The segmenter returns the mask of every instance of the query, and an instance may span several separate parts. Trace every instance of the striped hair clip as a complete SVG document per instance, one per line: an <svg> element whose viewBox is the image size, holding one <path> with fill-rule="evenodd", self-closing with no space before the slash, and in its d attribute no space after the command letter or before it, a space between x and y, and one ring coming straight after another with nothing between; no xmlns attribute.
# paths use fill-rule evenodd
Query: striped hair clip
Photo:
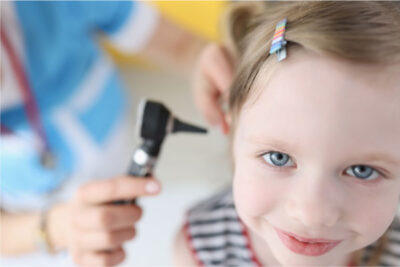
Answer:
<svg viewBox="0 0 400 267"><path fill-rule="evenodd" d="M286 28L287 19L284 19L278 23L276 27L271 46L269 53L270 54L272 54L276 53L278 60L279 61L280 61L286 58L286 49L285 47L287 42L284 38L284 36Z"/></svg>

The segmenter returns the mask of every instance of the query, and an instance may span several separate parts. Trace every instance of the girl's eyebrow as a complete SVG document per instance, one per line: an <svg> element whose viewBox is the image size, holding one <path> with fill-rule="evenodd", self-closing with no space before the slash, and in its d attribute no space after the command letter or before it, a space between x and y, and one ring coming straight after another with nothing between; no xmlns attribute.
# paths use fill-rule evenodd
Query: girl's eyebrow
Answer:
<svg viewBox="0 0 400 267"><path fill-rule="evenodd" d="M363 159L363 161L370 161L381 162L385 162L393 165L400 166L400 160L388 155L384 153L370 153L372 154L367 154L361 157L358 158Z"/></svg>
<svg viewBox="0 0 400 267"><path fill-rule="evenodd" d="M291 153L296 153L300 150L298 144L291 144L279 139L273 138L267 137L269 138L260 138L252 136L247 139L249 142L267 146L280 150L280 152ZM383 152L379 152L377 153L373 153L362 155L356 155L352 157L361 163L366 162L385 162L392 165L399 166L400 168L400 159Z"/></svg>
<svg viewBox="0 0 400 267"><path fill-rule="evenodd" d="M285 142L285 141L270 137L266 138L260 138L252 136L248 138L246 138L249 142L272 147L276 149L280 149L284 150L280 152L292 152L296 153L300 150L298 145Z"/></svg>

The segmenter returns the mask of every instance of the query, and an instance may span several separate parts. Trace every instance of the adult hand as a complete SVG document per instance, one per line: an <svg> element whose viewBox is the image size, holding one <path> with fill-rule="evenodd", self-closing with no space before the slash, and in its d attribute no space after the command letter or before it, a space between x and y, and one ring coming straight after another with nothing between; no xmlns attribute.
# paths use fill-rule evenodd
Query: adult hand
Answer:
<svg viewBox="0 0 400 267"><path fill-rule="evenodd" d="M229 97L229 89L233 79L234 67L233 61L228 52L224 47L216 44L209 44L203 50L199 57L194 75L194 99L196 106L206 119L212 126L218 126L224 134L229 134L229 126L226 120L223 105L226 105Z"/></svg>
<svg viewBox="0 0 400 267"><path fill-rule="evenodd" d="M136 235L135 224L141 217L142 211L140 207L134 204L120 205L111 204L112 202L120 200L127 200L145 196L155 195L159 193L161 188L160 183L153 178L134 178L127 176L123 176L105 180L91 182L80 187L77 193L71 203L54 212L49 219L53 218L53 223L53 228L49 230L50 237L60 235L57 231L64 231L64 237L59 239L63 240L75 263L84 266L112 266L120 263L125 259L125 254L122 246L124 242L132 239Z"/></svg>

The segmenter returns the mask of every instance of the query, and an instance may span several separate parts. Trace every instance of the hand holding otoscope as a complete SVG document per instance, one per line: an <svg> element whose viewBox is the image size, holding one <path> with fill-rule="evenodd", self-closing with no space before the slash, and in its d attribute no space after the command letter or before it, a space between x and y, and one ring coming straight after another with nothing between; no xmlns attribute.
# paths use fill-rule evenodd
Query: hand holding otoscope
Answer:
<svg viewBox="0 0 400 267"><path fill-rule="evenodd" d="M135 224L140 218L143 210L137 205L114 205L118 204L135 204L134 200L129 200L141 196L155 196L161 191L155 178L152 182L151 177L163 142L166 136L171 133L182 132L192 132L205 133L206 130L183 122L174 117L168 109L160 103L149 101L143 101L139 107L137 125L142 141L138 148L134 151L128 171L128 175L124 175L103 180L92 181L79 187L73 199L66 203L54 206L48 216L48 231L52 245L59 249L67 249L76 264L91 266L114 265L121 262L126 255L122 245L133 238L136 232Z"/></svg>
<svg viewBox="0 0 400 267"><path fill-rule="evenodd" d="M177 118L161 103L153 101L143 100L138 106L137 127L139 133L143 140L142 144L134 151L128 171L128 175L132 175L134 177L149 177L153 171L155 165L163 142L166 136L171 133L182 132L203 133L207 133L207 130L181 121ZM131 203L135 203L135 200L122 200L114 203L116 204Z"/></svg>

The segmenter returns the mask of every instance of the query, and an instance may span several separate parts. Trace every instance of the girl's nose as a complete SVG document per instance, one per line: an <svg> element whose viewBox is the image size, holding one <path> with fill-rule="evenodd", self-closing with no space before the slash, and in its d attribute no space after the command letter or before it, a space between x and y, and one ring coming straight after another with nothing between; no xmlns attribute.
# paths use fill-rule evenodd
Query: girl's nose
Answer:
<svg viewBox="0 0 400 267"><path fill-rule="evenodd" d="M334 226L338 222L341 215L341 202L343 201L340 190L335 182L335 178L320 178L322 177L310 178L296 177L296 182L286 199L285 206L285 211L288 217L303 225L309 229L321 229Z"/></svg>

